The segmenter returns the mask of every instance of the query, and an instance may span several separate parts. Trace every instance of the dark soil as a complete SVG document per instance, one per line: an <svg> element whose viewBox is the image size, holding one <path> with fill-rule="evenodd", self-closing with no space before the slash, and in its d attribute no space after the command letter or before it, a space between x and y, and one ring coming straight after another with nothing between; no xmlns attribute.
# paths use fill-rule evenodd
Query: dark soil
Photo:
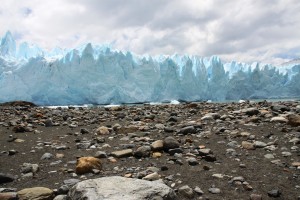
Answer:
<svg viewBox="0 0 300 200"><path fill-rule="evenodd" d="M41 186L56 190L62 185L64 180L72 178L82 179L118 175L123 176L130 173L136 178L138 172L144 171L149 167L155 167L162 169L158 173L168 186L175 182L173 189L177 189L184 185L188 185L192 188L199 187L204 191L203 195L196 194L194 199L250 199L251 193L262 195L262 199L274 199L268 196L268 190L277 189L282 193L277 199L299 199L300 193L300 168L294 167L292 163L300 161L299 142L294 143L289 141L294 138L299 138L300 128L290 126L285 123L270 122L271 117L283 115L289 112L297 113L298 102L289 102L275 103L288 107L290 111L275 110L270 107L275 104L263 102L254 104L246 103L241 104L235 103L219 104L197 103L174 105L159 105L123 106L117 109L99 108L72 108L54 109L11 104L0 107L0 172L13 175L18 177L15 181L0 185L1 188L11 187L19 189ZM166 138L168 136L172 136L180 141L180 148L184 151L179 157L173 156L166 152L161 151L163 157L157 158L148 157L144 158L129 157L125 158L116 158L117 162L112 162L107 158L102 158L103 168L100 174L90 174L74 177L76 159L83 156L94 156L97 151L105 151L109 158L111 152L122 149L122 144L135 144L134 151L140 146L151 144L153 141ZM242 141L261 141L269 145L273 145L277 148L271 151L264 148L257 148L253 150L248 150L241 147ZM23 178L20 171L23 163L39 164L39 170L33 177ZM196 153L201 145L212 150L213 154L217 159L213 162L207 161ZM76 143L81 142L85 139L89 141L96 141L96 137L102 137L105 141L95 142L96 149L77 149ZM179 133L179 129L189 125L196 127L196 133L184 135ZM247 190L240 182L230 183L231 178L241 176L253 189ZM95 135L96 129L101 126L111 127L111 133L107 135ZM218 119L208 120L200 120L206 113L219 113ZM200 163L195 166L190 166L186 160L192 153ZM254 115L236 111L252 107L256 108L260 112ZM53 154L54 158L50 160L41 160L42 155L47 152ZM212 194L207 190L213 186L222 190L220 194ZM162 124L166 127L172 128L175 132L168 132L156 124ZM55 150L58 145L65 145L69 148L63 150ZM45 127L46 122L51 118L54 126ZM232 147L226 145L232 141L236 141L238 146ZM271 159L264 158L265 154L273 154L275 158ZM223 174L224 178L214 178L212 174ZM116 123L122 125L120 129L112 130ZM24 140L24 142L11 141L11 137ZM84 134L80 133L83 128L87 129L90 133ZM281 152L291 152L290 156L284 157ZM49 164L60 159L62 162L56 165ZM242 136L241 132L249 132L251 136ZM129 133L134 133L137 137L127 138ZM9 155L9 150L16 150L17 154ZM55 154L64 154L64 158L56 158ZM174 174L173 180L169 181L165 178ZM234 149L236 153L232 154L227 149ZM101 147L107 143L111 147ZM272 163L273 160L279 160L277 164ZM70 127L69 124L76 124L76 127ZM19 130L15 127L26 127ZM222 115L231 115L226 118ZM180 200L185 198L179 195ZM170 163L171 159L175 164Z"/></svg>

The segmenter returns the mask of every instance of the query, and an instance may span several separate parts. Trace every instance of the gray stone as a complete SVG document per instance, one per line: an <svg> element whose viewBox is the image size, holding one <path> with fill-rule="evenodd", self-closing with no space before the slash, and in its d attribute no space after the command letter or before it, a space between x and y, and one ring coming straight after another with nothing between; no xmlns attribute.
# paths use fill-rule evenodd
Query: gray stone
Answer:
<svg viewBox="0 0 300 200"><path fill-rule="evenodd" d="M247 109L242 109L241 112L247 114L245 115L249 115L250 116L259 114L259 110L256 108L245 108Z"/></svg>
<svg viewBox="0 0 300 200"><path fill-rule="evenodd" d="M106 177L95 179L86 180L81 182L77 184L71 188L68 194L68 198L75 200L85 199L86 200L110 200L129 199L133 200L148 199L151 197L151 199L172 200L176 199L176 195L174 191L166 185L161 180L155 181L148 181L144 180L127 178L116 176Z"/></svg>
<svg viewBox="0 0 300 200"><path fill-rule="evenodd" d="M118 158L129 157L133 155L133 150L131 149L123 149L125 150L116 151L111 153L112 156Z"/></svg>
<svg viewBox="0 0 300 200"><path fill-rule="evenodd" d="M67 200L67 195L58 195L52 200Z"/></svg>
<svg viewBox="0 0 300 200"><path fill-rule="evenodd" d="M139 147L134 153L134 156L138 158L145 157L149 157L151 152L151 147L149 146L143 146Z"/></svg>
<svg viewBox="0 0 300 200"><path fill-rule="evenodd" d="M187 161L189 165L194 166L199 164L199 163L196 158L192 157L190 158L188 158Z"/></svg>
<svg viewBox="0 0 300 200"><path fill-rule="evenodd" d="M255 148L263 148L267 146L267 144L263 142L259 141L255 141L254 144Z"/></svg>
<svg viewBox="0 0 300 200"><path fill-rule="evenodd" d="M212 153L211 149L207 149L209 148L205 149L201 149L198 151L200 156L206 156L210 154L212 154Z"/></svg>
<svg viewBox="0 0 300 200"><path fill-rule="evenodd" d="M15 177L13 175L9 174L0 173L0 184L5 183L11 182L15 180Z"/></svg>
<svg viewBox="0 0 300 200"><path fill-rule="evenodd" d="M281 193L278 189L275 189L268 191L268 196L272 197L276 197L275 198L280 196L281 194Z"/></svg>
<svg viewBox="0 0 300 200"><path fill-rule="evenodd" d="M23 164L21 168L21 173L31 173L29 172L36 173L39 169L39 168L38 164L24 163Z"/></svg>
<svg viewBox="0 0 300 200"><path fill-rule="evenodd" d="M64 180L63 183L69 187L71 187L76 184L80 182L80 180L78 179L66 179L68 180Z"/></svg>
<svg viewBox="0 0 300 200"><path fill-rule="evenodd" d="M191 133L195 133L196 131L195 127L193 126L189 126L185 127L181 129L180 129L179 133L186 135L186 134Z"/></svg>
<svg viewBox="0 0 300 200"><path fill-rule="evenodd" d="M178 189L179 194L180 194L185 197L190 199L194 197L194 193L192 188L191 188L187 185L185 185L183 186Z"/></svg>
<svg viewBox="0 0 300 200"><path fill-rule="evenodd" d="M292 153L288 152L282 152L282 156L284 157L288 157L292 155Z"/></svg>
<svg viewBox="0 0 300 200"><path fill-rule="evenodd" d="M213 194L217 194L221 193L221 190L218 188L209 188L209 190L208 191Z"/></svg>
<svg viewBox="0 0 300 200"><path fill-rule="evenodd" d="M107 156L106 152L102 151L98 151L96 152L94 157L99 158L107 158Z"/></svg>
<svg viewBox="0 0 300 200"><path fill-rule="evenodd" d="M54 157L53 154L50 153L46 153L42 155L44 156L41 157L41 160L48 160L53 158Z"/></svg>
<svg viewBox="0 0 300 200"><path fill-rule="evenodd" d="M275 158L273 154L266 154L263 156L267 159L274 159Z"/></svg>
<svg viewBox="0 0 300 200"><path fill-rule="evenodd" d="M67 185L62 185L59 189L58 187L57 194L62 195L67 194L69 190L69 186Z"/></svg>
<svg viewBox="0 0 300 200"><path fill-rule="evenodd" d="M166 138L165 138L163 142L163 148L166 150L172 149L179 148L180 145L178 141L174 138L170 136Z"/></svg>
<svg viewBox="0 0 300 200"><path fill-rule="evenodd" d="M203 190L201 190L197 185L194 189L195 192L199 195L203 195L204 194Z"/></svg>
<svg viewBox="0 0 300 200"><path fill-rule="evenodd" d="M78 143L76 145L77 149L87 149L91 146L91 142L85 141L84 142Z"/></svg>
<svg viewBox="0 0 300 200"><path fill-rule="evenodd" d="M45 127L52 127L53 125L52 119L47 119L45 122Z"/></svg>

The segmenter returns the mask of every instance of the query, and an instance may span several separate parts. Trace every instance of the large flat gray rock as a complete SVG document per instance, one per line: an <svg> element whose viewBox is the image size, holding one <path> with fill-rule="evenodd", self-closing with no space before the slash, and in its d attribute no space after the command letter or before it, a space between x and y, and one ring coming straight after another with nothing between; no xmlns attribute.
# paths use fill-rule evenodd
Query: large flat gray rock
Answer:
<svg viewBox="0 0 300 200"><path fill-rule="evenodd" d="M150 200L172 200L176 199L176 195L174 191L160 180L156 181L148 181L144 180L127 178L118 176L114 176L110 177L106 177L95 179L91 179L80 182L71 188L68 194L68 199L73 200L79 200L83 199L88 200L118 200L122 199L131 200L141 200L145 199Z"/></svg>

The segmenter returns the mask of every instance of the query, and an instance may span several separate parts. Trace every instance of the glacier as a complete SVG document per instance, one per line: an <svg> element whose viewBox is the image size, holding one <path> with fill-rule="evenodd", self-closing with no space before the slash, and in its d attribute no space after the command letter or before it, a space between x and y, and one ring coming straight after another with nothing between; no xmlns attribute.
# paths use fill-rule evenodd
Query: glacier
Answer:
<svg viewBox="0 0 300 200"><path fill-rule="evenodd" d="M112 104L147 102L161 102L174 100L183 101L205 101L209 100L216 101L250 99L258 99L300 97L300 66L299 62L278 66L256 63L249 64L236 62L222 62L218 56L213 56L209 58L192 55L181 55L175 54L170 56L162 55L155 56L143 55L137 55L131 52L112 49L109 45L94 45L89 43L74 49L63 49L58 47L50 51L45 51L37 45L25 42L18 45L9 30L1 39L0 48L0 102L5 102L19 100L30 101L39 105Z"/></svg>

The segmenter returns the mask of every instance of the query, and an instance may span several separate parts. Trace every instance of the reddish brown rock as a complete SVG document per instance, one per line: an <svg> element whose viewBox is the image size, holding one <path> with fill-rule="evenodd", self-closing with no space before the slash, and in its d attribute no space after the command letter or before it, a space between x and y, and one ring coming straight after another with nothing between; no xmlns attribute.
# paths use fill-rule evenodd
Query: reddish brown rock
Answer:
<svg viewBox="0 0 300 200"><path fill-rule="evenodd" d="M102 165L100 159L93 157L82 157L78 159L76 167L76 173L78 174L82 174L89 173L93 172L93 169L97 169L100 170L102 169Z"/></svg>

